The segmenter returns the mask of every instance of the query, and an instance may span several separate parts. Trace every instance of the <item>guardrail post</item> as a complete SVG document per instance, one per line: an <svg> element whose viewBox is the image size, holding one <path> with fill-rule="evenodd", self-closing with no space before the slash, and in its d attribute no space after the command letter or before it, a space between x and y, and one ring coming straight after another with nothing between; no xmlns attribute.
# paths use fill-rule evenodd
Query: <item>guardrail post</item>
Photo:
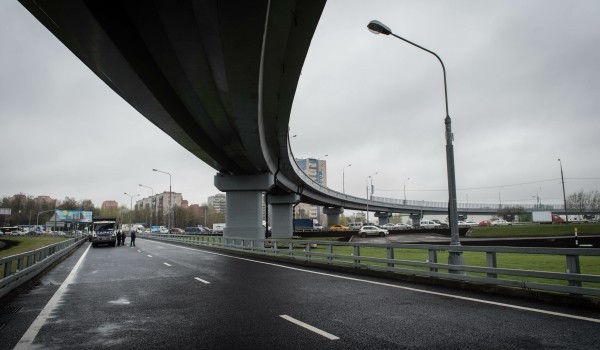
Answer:
<svg viewBox="0 0 600 350"><path fill-rule="evenodd" d="M580 269L580 265L579 256L577 255L566 255L566 262L567 268L566 273L571 274L579 274L581 273ZM568 282L570 287L571 286L581 287L582 285L581 281L577 281L569 280Z"/></svg>
<svg viewBox="0 0 600 350"><path fill-rule="evenodd" d="M288 255L292 255L293 256L294 254L293 249L294 245L293 241L290 240L289 242L288 251Z"/></svg>
<svg viewBox="0 0 600 350"><path fill-rule="evenodd" d="M433 249L429 249L428 254L428 262L431 263L436 263L438 262L437 255L437 250ZM438 269L434 267L430 267L430 272L438 272Z"/></svg>
<svg viewBox="0 0 600 350"><path fill-rule="evenodd" d="M357 266L360 264L361 260L359 259L360 255L360 246L353 246L353 254L355 257L354 262L355 266L359 267Z"/></svg>
<svg viewBox="0 0 600 350"><path fill-rule="evenodd" d="M11 261L4 263L4 272L3 276L4 278L10 276L12 272L12 261Z"/></svg>
<svg viewBox="0 0 600 350"><path fill-rule="evenodd" d="M486 252L486 259L487 265L485 265L489 268L497 268L497 257L496 252ZM495 273L487 273L487 277L490 278L497 278L497 274Z"/></svg>
<svg viewBox="0 0 600 350"><path fill-rule="evenodd" d="M394 260L394 248L392 247L387 247L387 259L392 260ZM389 263L386 265L392 269L396 266L395 265L394 263Z"/></svg>
<svg viewBox="0 0 600 350"><path fill-rule="evenodd" d="M333 261L333 246L330 242L327 246L327 254L328 254L327 258L329 261Z"/></svg>
<svg viewBox="0 0 600 350"><path fill-rule="evenodd" d="M305 256L309 262L311 259L311 244L306 244L305 251L306 252Z"/></svg>

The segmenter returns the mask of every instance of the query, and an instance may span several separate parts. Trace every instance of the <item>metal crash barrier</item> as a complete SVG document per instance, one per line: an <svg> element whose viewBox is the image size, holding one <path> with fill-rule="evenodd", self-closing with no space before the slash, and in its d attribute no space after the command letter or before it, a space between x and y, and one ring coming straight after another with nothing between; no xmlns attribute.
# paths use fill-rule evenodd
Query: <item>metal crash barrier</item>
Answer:
<svg viewBox="0 0 600 350"><path fill-rule="evenodd" d="M292 262L310 262L322 265L331 265L417 276L446 279L503 286L522 289L544 291L596 297L600 296L600 275L586 272L600 265L600 248L534 248L495 246L459 246L416 244L380 244L337 242L319 240L231 238L195 235L153 234L145 234L140 237L195 246L213 247L229 251L284 258ZM462 253L465 257L465 265L450 265L446 263L449 251Z"/></svg>
<svg viewBox="0 0 600 350"><path fill-rule="evenodd" d="M30 251L23 253L2 258L0 258L0 276L3 276L0 280L0 298L4 296L11 291L27 282L36 276L50 265L77 247L87 239L87 237L77 237Z"/></svg>

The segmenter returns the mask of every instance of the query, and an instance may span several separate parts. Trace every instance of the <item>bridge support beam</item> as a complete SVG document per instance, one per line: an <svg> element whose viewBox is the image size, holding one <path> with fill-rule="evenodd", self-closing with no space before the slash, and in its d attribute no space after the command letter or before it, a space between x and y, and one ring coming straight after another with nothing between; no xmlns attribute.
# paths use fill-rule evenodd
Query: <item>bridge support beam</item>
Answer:
<svg viewBox="0 0 600 350"><path fill-rule="evenodd" d="M344 211L343 207L323 207L323 213L327 215L327 225L330 226L334 225L339 224L339 215L343 213Z"/></svg>
<svg viewBox="0 0 600 350"><path fill-rule="evenodd" d="M251 239L265 239L265 230L262 224L263 213L262 208L263 199L262 194L270 189L274 184L274 179L272 174L266 173L258 175L228 175L219 173L215 175L214 182L215 187L221 191L226 192L227 196L226 226L224 230L224 237L233 237Z"/></svg>
<svg viewBox="0 0 600 350"><path fill-rule="evenodd" d="M420 224L420 219L421 221L422 217L421 213L410 213L409 216L411 220L413 225Z"/></svg>
<svg viewBox="0 0 600 350"><path fill-rule="evenodd" d="M374 216L379 218L379 225L383 225L388 223L389 222L389 218L393 215L392 214L391 212L375 212Z"/></svg>
<svg viewBox="0 0 600 350"><path fill-rule="evenodd" d="M280 195L269 195L269 201L268 201L272 208L271 224L272 238L279 238L288 239L293 237L293 205L300 202L300 195L293 193L292 194Z"/></svg>

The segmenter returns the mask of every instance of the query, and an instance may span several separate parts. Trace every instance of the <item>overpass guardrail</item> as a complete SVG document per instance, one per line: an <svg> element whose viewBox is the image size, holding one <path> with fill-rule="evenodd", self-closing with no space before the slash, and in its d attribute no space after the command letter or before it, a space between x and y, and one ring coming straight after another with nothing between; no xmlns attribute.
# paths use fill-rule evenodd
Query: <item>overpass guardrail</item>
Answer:
<svg viewBox="0 0 600 350"><path fill-rule="evenodd" d="M32 279L49 266L76 248L88 238L83 236L66 240L27 252L0 258L0 289L0 298Z"/></svg>
<svg viewBox="0 0 600 350"><path fill-rule="evenodd" d="M144 234L140 237L202 247L211 247L233 252L251 253L258 256L284 258L292 262L312 263L324 266L338 266L408 275L501 286L525 290L532 290L583 296L600 297L600 248L542 248L491 246L459 246L416 244L378 244L313 240L281 239L252 239L209 236ZM450 251L463 253L466 265L450 265L445 262Z"/></svg>

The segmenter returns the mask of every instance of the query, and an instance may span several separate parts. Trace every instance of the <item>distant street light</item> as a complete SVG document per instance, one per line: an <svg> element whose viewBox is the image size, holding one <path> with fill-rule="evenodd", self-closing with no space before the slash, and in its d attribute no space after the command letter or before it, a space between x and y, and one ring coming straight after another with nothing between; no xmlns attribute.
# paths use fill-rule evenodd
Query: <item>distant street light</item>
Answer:
<svg viewBox="0 0 600 350"><path fill-rule="evenodd" d="M561 175L562 185L564 204L564 210L566 223L570 222L569 221L568 218L567 205L565 187L564 176L563 172L562 163L560 158L558 158L558 160L560 165Z"/></svg>
<svg viewBox="0 0 600 350"><path fill-rule="evenodd" d="M173 227L171 227L172 221L172 199L171 180L171 174L167 172L161 171L156 169L152 169L153 171L163 173L168 175L169 177L169 199L168 218L168 224L167 226L169 230Z"/></svg>
<svg viewBox="0 0 600 350"><path fill-rule="evenodd" d="M132 205L132 200L134 197L141 196L139 195L141 194L131 195L126 192L124 192L124 194L130 197L130 205L129 222L129 227L130 231L132 228L132 210L133 212Z"/></svg>
<svg viewBox="0 0 600 350"><path fill-rule="evenodd" d="M403 188L404 194L404 204L406 204L406 181L410 180L410 178L408 178L404 180L404 184Z"/></svg>
<svg viewBox="0 0 600 350"><path fill-rule="evenodd" d="M455 171L453 145L453 134L451 128L451 119L449 115L448 104L448 99L445 67L442 60L436 53L399 36L393 33L390 28L378 21L372 20L367 27L373 33L378 34L391 35L422 50L427 52L435 56L441 64L443 72L444 90L446 112L445 123L446 153L447 163L449 199L448 203L449 213L449 223L451 234L451 240L450 245L460 246L458 226L458 217L456 193ZM464 258L462 252L450 251L448 260L449 264L464 265Z"/></svg>
<svg viewBox="0 0 600 350"><path fill-rule="evenodd" d="M154 195L154 190L152 187L139 184L140 187L145 187L151 189L152 195L151 199L150 200L150 210L149 227L151 230L152 226L152 214L154 210L153 209L154 206L152 205L155 200Z"/></svg>
<svg viewBox="0 0 600 350"><path fill-rule="evenodd" d="M39 226L39 218L40 214L48 212L54 212L59 209L51 209L53 210L49 210L38 212L37 215L36 222L36 226Z"/></svg>
<svg viewBox="0 0 600 350"><path fill-rule="evenodd" d="M345 168L349 167L353 164L349 164L343 167L343 192L345 195L345 171L344 173Z"/></svg>
<svg viewBox="0 0 600 350"><path fill-rule="evenodd" d="M367 209L367 222L364 224L368 224L369 222L369 200L370 202L369 195L369 189L368 180L370 179L374 176L378 174L378 172L375 172L375 173L368 176L367 176L365 180L366 184L366 197L367 201L366 205Z"/></svg>

